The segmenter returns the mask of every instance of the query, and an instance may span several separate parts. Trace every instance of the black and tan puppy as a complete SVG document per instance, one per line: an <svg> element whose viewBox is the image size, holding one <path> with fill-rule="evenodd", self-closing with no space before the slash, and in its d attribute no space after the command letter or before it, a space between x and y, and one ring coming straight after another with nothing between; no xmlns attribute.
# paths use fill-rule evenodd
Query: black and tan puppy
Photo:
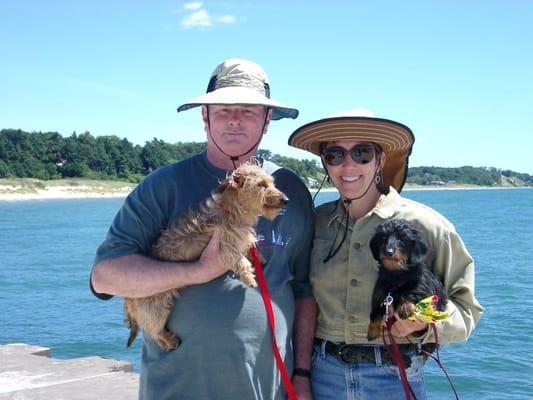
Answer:
<svg viewBox="0 0 533 400"><path fill-rule="evenodd" d="M421 300L432 295L438 295L438 301L435 307L438 311L443 311L447 301L447 295L440 280L427 268L426 261L428 247L423 237L413 224L403 219L390 219L380 224L370 242L370 246L373 256L379 263L378 277L373 291L372 306L367 336L369 341L373 340L380 336L383 328L383 317L386 312L384 302L389 293L392 297L394 309L398 311L400 318L406 319L413 315L416 309L415 305Z"/></svg>

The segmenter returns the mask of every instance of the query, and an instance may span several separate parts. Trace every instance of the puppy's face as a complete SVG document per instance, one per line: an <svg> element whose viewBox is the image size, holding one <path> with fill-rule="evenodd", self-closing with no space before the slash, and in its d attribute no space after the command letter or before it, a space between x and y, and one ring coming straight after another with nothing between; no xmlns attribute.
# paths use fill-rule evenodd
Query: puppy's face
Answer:
<svg viewBox="0 0 533 400"><path fill-rule="evenodd" d="M373 238L370 243L370 248L375 259L387 270L393 272L407 271L410 265L422 262L425 258L427 254L427 245L417 229L412 224L405 220L397 219L392 219L379 225Z"/></svg>
<svg viewBox="0 0 533 400"><path fill-rule="evenodd" d="M394 235L384 235L382 238L382 242L379 246L378 261L383 267L390 271L398 271L407 270L407 267L409 259L408 255L409 253L405 243Z"/></svg>
<svg viewBox="0 0 533 400"><path fill-rule="evenodd" d="M259 187L262 192L261 202L262 206L262 215L266 218L272 220L277 216L282 209L288 205L289 199L285 194L275 187L274 183L274 179L269 175L264 174L260 179Z"/></svg>
<svg viewBox="0 0 533 400"><path fill-rule="evenodd" d="M268 219L274 219L279 213L288 203L288 199L285 194L275 187L273 178L256 165L243 164L230 175L220 186L218 192L224 204L228 207L234 207L238 208L240 213L251 218L261 215Z"/></svg>

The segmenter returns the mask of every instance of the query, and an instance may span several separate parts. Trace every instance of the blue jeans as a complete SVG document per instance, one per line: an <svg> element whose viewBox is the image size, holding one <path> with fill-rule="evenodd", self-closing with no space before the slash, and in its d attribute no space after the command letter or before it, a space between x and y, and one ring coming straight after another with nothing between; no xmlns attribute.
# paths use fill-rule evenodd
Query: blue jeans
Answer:
<svg viewBox="0 0 533 400"><path fill-rule="evenodd" d="M405 394L398 370L395 364L382 364L379 346L375 346L376 363L345 363L334 356L325 352L325 341L321 346L315 345L314 349L312 369L312 390L314 400L337 400L341 399L352 400L387 400L406 399ZM427 400L427 395L423 375L423 360L413 352L411 359L411 366L406 371L409 382L415 394L417 400Z"/></svg>

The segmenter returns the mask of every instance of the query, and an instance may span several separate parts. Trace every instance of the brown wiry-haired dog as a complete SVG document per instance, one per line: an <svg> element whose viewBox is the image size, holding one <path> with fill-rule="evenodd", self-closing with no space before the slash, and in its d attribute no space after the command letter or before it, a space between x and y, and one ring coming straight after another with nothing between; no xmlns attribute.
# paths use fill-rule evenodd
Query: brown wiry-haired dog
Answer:
<svg viewBox="0 0 533 400"><path fill-rule="evenodd" d="M227 178L221 183L211 196L201 206L199 211L189 210L188 214L170 224L168 228L163 230L160 237L151 249L151 255L157 259L171 261L197 261L211 239L214 229L220 226L220 262L233 270L245 284L252 287L256 286L252 265L249 260L243 257L257 241L254 227L260 216L273 220L288 202L288 197L274 186L274 179L258 165L248 163L240 166ZM174 301L178 295L178 290L174 289L145 298L126 298L124 304L125 313L130 326L129 347L136 338L139 326L153 337L164 350L169 351L179 346L180 341L176 333L165 327L171 312Z"/></svg>

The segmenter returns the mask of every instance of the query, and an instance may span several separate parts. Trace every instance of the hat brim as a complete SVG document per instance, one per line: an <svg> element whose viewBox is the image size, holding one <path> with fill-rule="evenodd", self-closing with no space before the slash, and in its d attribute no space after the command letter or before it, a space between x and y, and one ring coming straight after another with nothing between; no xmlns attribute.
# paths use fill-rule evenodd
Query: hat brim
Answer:
<svg viewBox="0 0 533 400"><path fill-rule="evenodd" d="M393 186L399 193L404 186L408 169L408 158L411 153L415 138L411 130L406 126L397 122L385 119L365 117L336 117L323 119L309 123L299 128L289 137L288 145L305 150L320 157L320 142L347 141L373 142L379 145L386 154L386 162L383 168L382 173L384 184Z"/></svg>
<svg viewBox="0 0 533 400"><path fill-rule="evenodd" d="M261 94L255 90L242 87L226 87L218 89L195 98L182 105L177 108L178 112L205 105L215 105L219 104L230 105L260 105L268 107L272 109L272 120L278 120L284 118L289 118L293 119L297 118L299 111L270 99Z"/></svg>

